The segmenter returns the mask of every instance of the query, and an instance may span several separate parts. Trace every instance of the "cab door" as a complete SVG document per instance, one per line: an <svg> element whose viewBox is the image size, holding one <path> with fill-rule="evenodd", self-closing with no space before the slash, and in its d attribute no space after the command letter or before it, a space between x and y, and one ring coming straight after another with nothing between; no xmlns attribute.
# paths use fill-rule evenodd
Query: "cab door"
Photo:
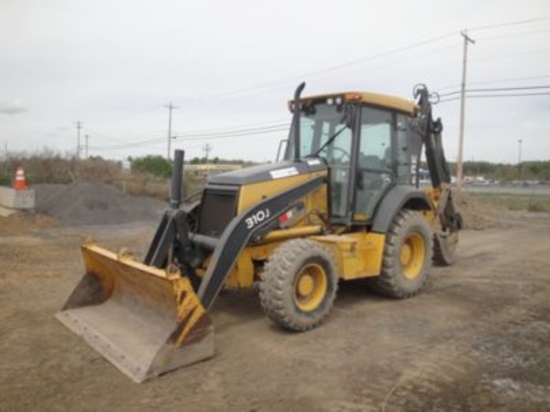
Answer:
<svg viewBox="0 0 550 412"><path fill-rule="evenodd" d="M394 114L390 111L369 107L362 107L359 131L359 136L355 185L354 221L368 221L373 214L376 206L388 189L393 184L395 174L394 153L396 140Z"/></svg>

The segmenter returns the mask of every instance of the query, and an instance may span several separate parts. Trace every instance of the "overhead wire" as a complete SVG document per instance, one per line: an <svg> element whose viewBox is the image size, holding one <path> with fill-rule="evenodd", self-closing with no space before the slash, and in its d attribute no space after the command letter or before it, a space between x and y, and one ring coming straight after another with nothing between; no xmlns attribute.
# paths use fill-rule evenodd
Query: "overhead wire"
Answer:
<svg viewBox="0 0 550 412"><path fill-rule="evenodd" d="M218 127L207 129L202 129L194 131L183 133L186 135L200 134L205 133L209 133L221 131L231 131L236 129L239 130L257 127L268 127L272 125L277 125L286 124L287 119L275 119L273 120L265 121L257 123L253 123L236 125L231 125Z"/></svg>
<svg viewBox="0 0 550 412"><path fill-rule="evenodd" d="M532 86L512 87L490 88L480 88L466 89L465 91L466 93L483 92L501 92L508 91L529 90L546 89L550 89L550 85L538 85L536 86ZM459 94L461 93L461 90L445 93L438 93L439 97L444 97Z"/></svg>
<svg viewBox="0 0 550 412"><path fill-rule="evenodd" d="M548 53L550 50L549 48L527 51L519 53L506 54L481 58L477 59L472 59L471 64L476 64L480 62L496 61L505 59L514 58L521 56L536 54L541 53Z"/></svg>
<svg viewBox="0 0 550 412"><path fill-rule="evenodd" d="M366 57L317 70L288 78L236 90L206 95L188 97L174 100L180 104L187 101L210 100L220 98L224 98L235 95L251 92L258 93L265 89L272 89L275 87L297 81L296 79L309 78L351 66L361 64L366 62L384 58L399 53L410 50L454 36L458 32L452 32L437 36L428 39L384 52L372 55Z"/></svg>
<svg viewBox="0 0 550 412"><path fill-rule="evenodd" d="M269 124L259 127L257 123L255 127L244 127L244 128L215 132L201 131L179 134L172 137L175 139L180 139L183 141L210 140L224 139L236 137L246 137L252 135L271 133L281 131L287 131L289 126L288 122L285 123ZM150 146L166 142L167 136L133 142L126 142L122 144L102 146L93 146L92 149L107 149L111 150L122 149L132 147L137 147Z"/></svg>
<svg viewBox="0 0 550 412"><path fill-rule="evenodd" d="M550 96L550 92L536 92L532 93L510 93L494 94L466 95L465 97L466 99L489 98L494 98L517 97L531 97ZM445 103L454 101L460 99L460 95L455 97L445 99L441 99L438 103Z"/></svg>
<svg viewBox="0 0 550 412"><path fill-rule="evenodd" d="M518 25L527 24L541 21L550 20L550 15L547 15L539 17L513 21L493 24L487 25L476 26L468 28L469 31L478 31L489 30L497 28L513 26Z"/></svg>
<svg viewBox="0 0 550 412"><path fill-rule="evenodd" d="M536 80L550 78L550 74L548 75L526 76L522 77L518 77L499 79L494 80L476 81L472 81L474 82L469 81L468 84L472 85L485 84L492 84L507 83L520 81L527 80ZM437 88L438 92L442 92L441 91L455 88L460 87L460 84L452 84L454 85L449 85L441 88Z"/></svg>
<svg viewBox="0 0 550 412"><path fill-rule="evenodd" d="M437 36L401 47L395 48L386 52L376 54L359 59L350 61L299 75L275 81L235 90L207 95L191 96L176 100L180 103L187 101L207 100L232 96L244 93L251 92L255 94L261 90L275 87L282 84L286 84L297 79L317 76L328 72L337 71L350 66L361 64L366 62L383 58L399 53L410 50L454 36L458 33L458 30ZM535 18L499 23L491 25L475 26L468 29L471 31L480 31L504 27L527 24L546 20L550 20L550 15Z"/></svg>
<svg viewBox="0 0 550 412"><path fill-rule="evenodd" d="M540 30L525 32L516 33L497 36L486 36L476 37L476 39L485 41L486 40L495 40L506 39L522 37L537 35L550 32L550 30L546 29L542 30Z"/></svg>
<svg viewBox="0 0 550 412"><path fill-rule="evenodd" d="M221 127L213 129L179 134L175 136L191 140L196 140L200 139L207 140L223 139L234 137L247 136L251 134L262 134L280 131L286 131L288 128L288 121L283 123L279 120L268 121L269 124L275 123L269 126L264 123L252 125ZM306 74L304 76L314 76L370 61L380 59L409 50L411 50L453 36L455 32L435 37L402 47L353 61L330 67ZM295 78L282 80L278 81L243 89L197 97L190 97L183 100L177 100L178 103L188 100L207 100L217 98L225 98L244 93L251 92L255 94L261 93L266 89L293 81ZM164 142L166 138L151 139L128 143L111 137L110 139L121 143L121 145L102 146L114 149L121 149L129 145L133 146L154 145ZM104 133L93 132L99 135L108 138ZM252 128L247 128L250 126L260 126L260 129ZM443 51L448 48L441 48L435 51Z"/></svg>
<svg viewBox="0 0 550 412"><path fill-rule="evenodd" d="M382 60L393 55L416 49L432 43L438 42L455 35L459 32L451 32L421 41L355 60L331 66L297 76L261 84L255 86L207 95L192 96L173 100L178 103L190 101L199 101L219 99L224 99L240 95L260 94L270 89L278 88L298 78L311 77L342 70L372 61ZM271 122L252 125L228 126L179 134L174 137L190 141L199 140L211 140L244 137L259 134L271 133L279 131L288 130L288 122L273 121ZM550 16L541 17L481 26L475 26L468 29L471 31L482 31L527 24L548 20ZM110 138L111 140L120 142L120 145L104 146L106 148L117 149L155 145L166 142L166 137L160 137L134 142L126 142L120 139ZM468 98L483 98L534 95L543 96L547 93L537 93L520 94L478 95L469 95ZM470 84L486 84L520 80L532 78L546 78L550 76L534 76L528 77L481 82ZM525 88L502 88L502 91L525 90ZM472 89L468 92L496 91L494 90ZM451 96L460 92L452 92L441 95L442 97ZM448 98L441 101L443 103L454 100L456 98ZM449 86L438 90L443 90L453 87Z"/></svg>

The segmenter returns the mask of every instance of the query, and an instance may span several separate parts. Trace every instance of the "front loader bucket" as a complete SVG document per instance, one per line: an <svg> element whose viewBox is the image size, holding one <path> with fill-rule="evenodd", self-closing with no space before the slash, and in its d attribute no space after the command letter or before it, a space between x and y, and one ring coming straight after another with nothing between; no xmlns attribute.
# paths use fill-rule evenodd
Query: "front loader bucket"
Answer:
<svg viewBox="0 0 550 412"><path fill-rule="evenodd" d="M82 249L86 273L62 309L56 316L63 324L86 340L89 344L134 381L139 382L177 368L214 356L214 340L213 327L210 319L187 278L139 263L127 255L113 253L94 245L83 245Z"/></svg>

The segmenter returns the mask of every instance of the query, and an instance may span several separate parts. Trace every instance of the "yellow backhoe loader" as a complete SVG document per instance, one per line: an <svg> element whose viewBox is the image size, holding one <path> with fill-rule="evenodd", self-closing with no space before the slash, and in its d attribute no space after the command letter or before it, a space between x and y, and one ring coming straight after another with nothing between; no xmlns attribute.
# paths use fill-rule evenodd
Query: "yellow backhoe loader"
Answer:
<svg viewBox="0 0 550 412"><path fill-rule="evenodd" d="M304 331L318 326L327 316L335 299L339 281L367 278L377 292L393 298L407 298L419 292L426 282L433 260L447 265L453 262L462 220L453 203L449 173L441 142L442 123L433 118L429 92L423 84L414 89L414 101L379 94L351 92L301 97L305 84L300 84L289 104L293 119L283 160L214 176L208 182L198 201L181 203L183 152L176 151L169 208L165 212L142 264L124 252L114 253L93 244L83 244L82 250L86 273L56 317L137 383L179 367L214 356L213 326L208 313L222 287L247 288L258 285L260 301L268 317L281 327L295 331ZM423 148L432 184L424 189L419 186L420 160Z"/></svg>

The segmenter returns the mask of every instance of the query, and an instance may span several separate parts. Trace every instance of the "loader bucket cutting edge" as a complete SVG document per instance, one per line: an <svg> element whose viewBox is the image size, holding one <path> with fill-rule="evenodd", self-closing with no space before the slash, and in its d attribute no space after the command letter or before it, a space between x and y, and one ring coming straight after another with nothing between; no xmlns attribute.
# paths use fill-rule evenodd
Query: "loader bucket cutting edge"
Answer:
<svg viewBox="0 0 550 412"><path fill-rule="evenodd" d="M212 322L194 291L188 279L177 275L168 275L162 270L142 264L128 257L121 256L94 245L83 245L82 250L86 272L62 309L56 316L63 324L86 340L89 344L134 381L139 382L177 368L206 359L214 355L214 336Z"/></svg>

